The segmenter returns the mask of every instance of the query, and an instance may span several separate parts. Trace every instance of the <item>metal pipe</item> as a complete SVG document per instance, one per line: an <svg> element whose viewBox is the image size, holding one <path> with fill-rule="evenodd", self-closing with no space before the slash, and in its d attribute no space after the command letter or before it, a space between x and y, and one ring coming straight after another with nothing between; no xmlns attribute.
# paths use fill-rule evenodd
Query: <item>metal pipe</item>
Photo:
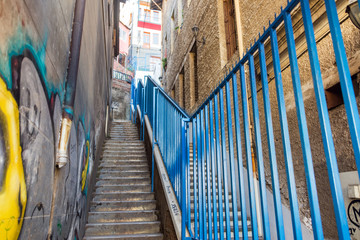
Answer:
<svg viewBox="0 0 360 240"><path fill-rule="evenodd" d="M76 2L73 22L73 26L71 42L70 51L68 70L67 73L65 98L60 131L60 136L57 154L56 165L59 169L67 164L69 158L68 153L68 146L70 135L70 131L73 118L73 111L76 88L78 70L82 36L83 26L85 7L86 0L77 0Z"/></svg>

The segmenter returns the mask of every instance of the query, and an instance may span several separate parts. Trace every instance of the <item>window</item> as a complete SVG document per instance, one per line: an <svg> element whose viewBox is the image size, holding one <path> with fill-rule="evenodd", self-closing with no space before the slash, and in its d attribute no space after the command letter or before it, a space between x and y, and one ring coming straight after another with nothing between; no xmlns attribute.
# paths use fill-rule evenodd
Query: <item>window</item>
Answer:
<svg viewBox="0 0 360 240"><path fill-rule="evenodd" d="M160 13L157 11L153 11L153 22L159 23L160 21Z"/></svg>
<svg viewBox="0 0 360 240"><path fill-rule="evenodd" d="M126 32L122 29L120 29L120 39L124 41L126 41Z"/></svg>
<svg viewBox="0 0 360 240"><path fill-rule="evenodd" d="M170 45L170 53L174 52L173 51L174 46L175 30L175 25L174 14L173 12L171 19L171 34L170 39L171 37L170 42L171 40Z"/></svg>
<svg viewBox="0 0 360 240"><path fill-rule="evenodd" d="M185 92L184 75L184 69L183 67L179 75L178 81L179 87L178 100L180 107L184 108L185 106Z"/></svg>
<svg viewBox="0 0 360 240"><path fill-rule="evenodd" d="M159 41L159 34L158 33L154 33L153 36L153 44L155 45L159 45L160 44Z"/></svg>
<svg viewBox="0 0 360 240"><path fill-rule="evenodd" d="M108 25L110 28L111 24L111 19L110 21L111 18L110 11L111 13L110 9L110 5L108 2Z"/></svg>
<svg viewBox="0 0 360 240"><path fill-rule="evenodd" d="M174 99L175 99L175 86L174 86L171 91L171 98Z"/></svg>
<svg viewBox="0 0 360 240"><path fill-rule="evenodd" d="M227 49L227 56L228 60L230 59L235 52L237 48L236 35L235 13L234 3L233 0L224 0L223 3L224 16L225 26L226 43Z"/></svg>
<svg viewBox="0 0 360 240"><path fill-rule="evenodd" d="M160 65L160 57L155 56L151 56L150 59L150 68L149 70L153 72L156 72L158 68L159 70L160 68L159 69Z"/></svg>
<svg viewBox="0 0 360 240"><path fill-rule="evenodd" d="M198 100L198 91L199 87L198 85L197 66L197 52L196 41L189 54L189 58L190 78L190 107L193 107L194 105Z"/></svg>
<svg viewBox="0 0 360 240"><path fill-rule="evenodd" d="M145 9L144 12L144 19L146 22L150 22L151 20L151 11L147 9Z"/></svg>
<svg viewBox="0 0 360 240"><path fill-rule="evenodd" d="M144 32L143 37L143 46L146 48L150 48L150 33L148 32Z"/></svg>

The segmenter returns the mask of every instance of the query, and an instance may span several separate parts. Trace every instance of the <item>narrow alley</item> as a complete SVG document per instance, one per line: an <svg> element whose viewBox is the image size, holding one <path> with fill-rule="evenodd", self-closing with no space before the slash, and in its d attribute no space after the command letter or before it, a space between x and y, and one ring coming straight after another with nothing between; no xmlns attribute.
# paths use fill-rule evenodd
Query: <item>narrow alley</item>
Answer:
<svg viewBox="0 0 360 240"><path fill-rule="evenodd" d="M28 239L33 240L97 239L130 240L244 240L283 239L310 240L337 239L360 240L360 0L74 0L52 1L28 0L0 1L0 240Z"/></svg>

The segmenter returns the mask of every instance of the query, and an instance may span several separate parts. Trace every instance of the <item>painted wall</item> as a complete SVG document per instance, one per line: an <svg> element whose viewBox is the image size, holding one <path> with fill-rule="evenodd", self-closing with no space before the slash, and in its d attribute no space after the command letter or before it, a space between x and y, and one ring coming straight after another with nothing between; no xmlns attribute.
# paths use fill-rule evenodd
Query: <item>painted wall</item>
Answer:
<svg viewBox="0 0 360 240"><path fill-rule="evenodd" d="M120 33L119 40L119 52L122 54L128 55L129 46L130 42L129 41L129 37L130 29L120 21L119 24Z"/></svg>
<svg viewBox="0 0 360 240"><path fill-rule="evenodd" d="M91 188L91 182L104 135L105 115L106 106L109 101L111 58L112 60L112 20L108 24L108 19L112 19L112 14L108 9L108 3L112 10L112 1L104 0L88 0L86 4L85 16L74 110L74 116L69 145L69 163L59 170L55 166L56 150L59 132L70 45L72 22L75 0L60 1L15 0L11 1L0 1L0 171L0 239L80 239L83 233Z"/></svg>
<svg viewBox="0 0 360 240"><path fill-rule="evenodd" d="M116 74L113 74L112 87L112 102L111 109L114 120L130 120L130 101L131 97L130 93L131 89L131 81L134 77L134 73L130 71L120 64L114 59L113 66L113 72L116 72Z"/></svg>

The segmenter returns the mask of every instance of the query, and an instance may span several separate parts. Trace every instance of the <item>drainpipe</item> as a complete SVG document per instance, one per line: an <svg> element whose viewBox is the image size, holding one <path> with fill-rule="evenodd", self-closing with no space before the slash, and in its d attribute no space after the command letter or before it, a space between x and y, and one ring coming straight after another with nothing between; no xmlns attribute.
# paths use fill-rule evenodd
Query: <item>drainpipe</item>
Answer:
<svg viewBox="0 0 360 240"><path fill-rule="evenodd" d="M86 0L76 0L75 10L74 14L72 32L70 51L69 61L67 75L65 90L65 95L64 106L62 114L61 126L60 131L60 137L57 151L56 166L60 168L66 165L69 159L68 152L68 145L70 136L70 132L73 118L73 114L74 102L75 96L79 62L81 43L83 28L84 15L85 7Z"/></svg>

